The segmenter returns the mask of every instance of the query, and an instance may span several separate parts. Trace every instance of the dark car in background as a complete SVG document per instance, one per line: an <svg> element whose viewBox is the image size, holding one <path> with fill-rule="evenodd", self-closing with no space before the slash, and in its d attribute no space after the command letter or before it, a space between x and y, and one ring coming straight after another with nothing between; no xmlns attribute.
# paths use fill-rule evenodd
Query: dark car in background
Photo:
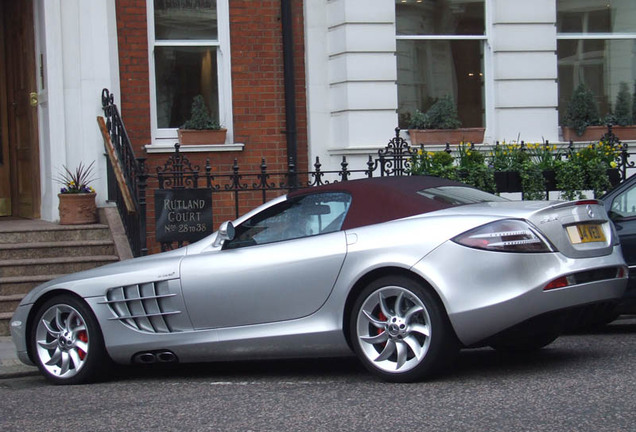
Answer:
<svg viewBox="0 0 636 432"><path fill-rule="evenodd" d="M614 224L620 240L625 261L630 268L628 286L624 296L611 318L614 318L621 314L627 313L636 314L636 173L602 197L607 213Z"/></svg>

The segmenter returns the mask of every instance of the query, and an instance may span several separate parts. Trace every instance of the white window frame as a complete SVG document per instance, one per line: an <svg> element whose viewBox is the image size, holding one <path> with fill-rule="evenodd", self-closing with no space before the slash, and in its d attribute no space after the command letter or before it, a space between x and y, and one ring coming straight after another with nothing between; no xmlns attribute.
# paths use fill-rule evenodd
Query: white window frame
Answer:
<svg viewBox="0 0 636 432"><path fill-rule="evenodd" d="M604 32L581 32L577 33L569 32L557 32L556 36L557 42L560 40L577 40L581 41L586 40L605 40L610 41L627 40L636 41L636 30L630 33L622 32L602 33ZM610 105L614 102L611 98L611 94L607 94ZM557 14L558 12L558 3L557 5ZM557 49L557 57L558 55L558 47ZM560 88L558 90L560 93Z"/></svg>
<svg viewBox="0 0 636 432"><path fill-rule="evenodd" d="M180 151L189 152L232 151L239 151L243 149L243 144L234 143L233 122L230 37L229 0L217 0L217 14L218 40L194 40L159 41L155 40L154 15L154 0L146 0L147 8L149 78L151 138L151 143L145 146L147 153L165 153L174 151L174 144L178 142L178 128L159 128L157 121L157 109L155 61L154 54L155 47L215 47L217 55L217 66L219 102L219 122L227 131L226 144L204 145L188 145L180 147Z"/></svg>
<svg viewBox="0 0 636 432"><path fill-rule="evenodd" d="M484 83L483 96L484 122L483 127L488 128L488 118L494 116L490 115L492 109L490 104L492 91L493 73L491 66L492 62L492 54L489 42L489 36L491 25L491 19L490 12L493 6L491 3L492 0L483 0L484 4L484 35L396 35L396 41L402 40L431 41L446 41L469 40L477 40L481 41L483 49L483 65Z"/></svg>

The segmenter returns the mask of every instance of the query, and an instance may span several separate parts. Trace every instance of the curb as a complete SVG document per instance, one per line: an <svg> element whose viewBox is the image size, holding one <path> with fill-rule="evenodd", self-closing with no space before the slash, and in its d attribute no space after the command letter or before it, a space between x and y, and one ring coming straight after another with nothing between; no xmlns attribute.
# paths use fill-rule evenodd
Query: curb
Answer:
<svg viewBox="0 0 636 432"><path fill-rule="evenodd" d="M13 378L35 375L37 375L38 371L37 367L23 364L17 357L15 347L10 337L6 336L0 336L0 379Z"/></svg>

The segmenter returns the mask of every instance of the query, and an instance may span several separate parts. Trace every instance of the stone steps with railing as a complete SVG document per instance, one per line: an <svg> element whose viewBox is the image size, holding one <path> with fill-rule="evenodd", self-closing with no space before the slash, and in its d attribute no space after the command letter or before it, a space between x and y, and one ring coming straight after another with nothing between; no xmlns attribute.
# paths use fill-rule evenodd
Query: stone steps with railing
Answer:
<svg viewBox="0 0 636 432"><path fill-rule="evenodd" d="M114 218L112 208L105 217L106 209L100 209L100 221L104 223L75 226L64 226L37 220L0 220L0 336L9 335L9 322L14 310L25 295L32 289L40 284L63 275L93 268L117 261L122 257L126 258L130 257L129 245L122 243L121 226L113 222Z"/></svg>

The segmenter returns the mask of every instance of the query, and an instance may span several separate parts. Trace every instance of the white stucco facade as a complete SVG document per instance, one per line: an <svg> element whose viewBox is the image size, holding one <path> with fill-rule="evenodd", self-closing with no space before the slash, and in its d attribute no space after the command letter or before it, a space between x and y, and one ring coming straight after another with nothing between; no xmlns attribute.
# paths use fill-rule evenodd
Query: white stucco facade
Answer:
<svg viewBox="0 0 636 432"><path fill-rule="evenodd" d="M106 191L106 164L103 142L96 120L97 115L103 115L99 102L102 89L107 88L119 98L119 69L117 51L117 32L115 10L115 0L89 1L77 0L34 0L37 78L40 163L41 207L41 218L52 222L59 219L57 194L61 186L55 180L64 166L74 169L81 162L87 165L95 161L93 186L99 191ZM104 205L106 192L97 195L98 205Z"/></svg>
<svg viewBox="0 0 636 432"><path fill-rule="evenodd" d="M337 169L343 154L359 168L361 157L384 147L393 136L398 119L395 0L309 0L305 2L307 88L310 162L319 156L324 169ZM490 144L496 141L521 139L531 142L546 140L559 141L556 36L556 0L486 0L485 37L483 50L485 133L484 142Z"/></svg>

